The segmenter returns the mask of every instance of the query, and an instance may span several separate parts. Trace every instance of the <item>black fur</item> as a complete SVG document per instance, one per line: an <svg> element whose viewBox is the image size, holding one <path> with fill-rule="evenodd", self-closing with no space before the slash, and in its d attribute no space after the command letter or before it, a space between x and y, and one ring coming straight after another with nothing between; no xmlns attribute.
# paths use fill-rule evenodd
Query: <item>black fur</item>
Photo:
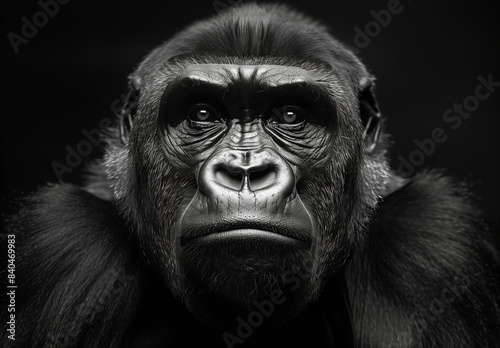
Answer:
<svg viewBox="0 0 500 348"><path fill-rule="evenodd" d="M434 171L418 175L402 188L389 195L381 205L365 244L355 252L346 272L352 305L356 339L360 346L473 347L496 347L500 341L500 309L499 294L500 256L498 252L498 234L489 230L470 201L466 187Z"/></svg>
<svg viewBox="0 0 500 348"><path fill-rule="evenodd" d="M61 347L78 346L94 346L118 345L135 311L140 294L138 284L139 265L134 255L133 246L130 235L115 215L112 205L91 195L72 185L49 185L22 200L19 213L9 218L6 224L8 233L14 233L16 237L16 282L18 286L16 300L16 346L50 346ZM6 337L7 333L2 330L2 342L9 342ZM6 319L6 306L2 306L2 317Z"/></svg>
<svg viewBox="0 0 500 348"><path fill-rule="evenodd" d="M372 172L352 171L375 182L378 172L386 173L385 193L365 231L361 234L364 221L358 221L357 245L341 276L330 280L317 303L307 310L298 321L272 335L263 336L267 345L330 347L339 340L331 326L341 326L349 314L338 315L340 298L349 301L355 346L364 347L496 347L500 341L500 273L499 236L484 223L464 186L436 172L425 172L405 181L383 170L367 166ZM20 200L18 212L6 219L2 239L8 234L16 235L16 302L16 342L7 339L7 331L0 332L1 342L11 346L47 347L196 346L224 346L220 335L209 332L187 314L183 305L175 300L141 254L140 244L130 222L135 216L124 216L111 199L113 187L122 200L132 199L134 192L121 192L115 177L108 177L100 162L94 171L92 183L83 188L68 184L50 185ZM347 84L357 92L359 75L369 76L362 64L320 25L284 7L250 5L236 9L188 28L151 54L130 78L136 79L159 71L167 62L174 64L183 59L209 61L208 57L224 62L229 57L243 61L299 62L304 65L326 63L342 72ZM108 150L123 147L119 132L114 128L109 133ZM370 158L383 160L386 136L382 136L377 148ZM1 296L1 319L7 318L5 296ZM125 165L118 159L107 159L107 165ZM257 346L264 347L257 334L252 339ZM384 188L371 188L374 198ZM302 332L302 342L290 333ZM349 346L349 335L346 331L346 340L343 346Z"/></svg>

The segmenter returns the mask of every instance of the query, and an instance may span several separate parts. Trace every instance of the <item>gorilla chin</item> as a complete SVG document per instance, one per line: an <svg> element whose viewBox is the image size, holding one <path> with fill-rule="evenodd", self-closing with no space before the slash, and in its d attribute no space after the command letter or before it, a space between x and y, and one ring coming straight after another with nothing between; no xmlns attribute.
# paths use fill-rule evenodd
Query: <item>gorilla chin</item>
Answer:
<svg viewBox="0 0 500 348"><path fill-rule="evenodd" d="M191 294L185 301L190 311L202 321L211 323L215 326L227 327L228 318L244 317L254 309L256 304L277 297L284 299L279 308L269 321L272 325L286 323L292 320L313 300L312 295L316 290L312 289L313 255L313 243L316 239L311 221L298 196L288 204L292 207L298 204L301 209L291 208L298 213L293 217L274 215L266 215L265 205L259 208L244 209L254 214L229 213L215 220L202 215L190 205L182 219L181 231L178 245L180 270L185 276L183 294ZM242 211L242 202L254 202L240 193L239 208ZM296 276L301 278L300 287L295 284ZM294 286L293 292L289 289Z"/></svg>
<svg viewBox="0 0 500 348"><path fill-rule="evenodd" d="M314 299L312 295L316 292L312 287L313 264L310 251L303 248L304 244L280 235L274 237L274 232L244 229L218 233L211 234L203 241L194 241L183 249L180 260L181 270L185 276L184 293L190 296L185 299L188 308L199 320L221 328L227 327L238 316L245 316L255 309L255 304L270 300L275 297L282 298L278 311L274 312L267 324L284 324L292 320Z"/></svg>

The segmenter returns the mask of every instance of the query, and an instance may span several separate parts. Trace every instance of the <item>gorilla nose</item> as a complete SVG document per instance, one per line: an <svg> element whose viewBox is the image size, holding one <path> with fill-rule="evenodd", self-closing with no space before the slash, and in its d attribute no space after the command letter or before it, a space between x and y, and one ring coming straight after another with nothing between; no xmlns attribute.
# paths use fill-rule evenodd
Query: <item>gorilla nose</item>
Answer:
<svg viewBox="0 0 500 348"><path fill-rule="evenodd" d="M215 181L219 184L227 188L237 191L243 191L247 190L252 191L256 191L273 185L276 181L278 169L276 165L268 163L260 163L238 164L236 159L226 164L219 164L215 166L214 173Z"/></svg>
<svg viewBox="0 0 500 348"><path fill-rule="evenodd" d="M293 190L295 183L294 175L292 170L288 164L278 155L268 151L226 151L213 156L201 169L199 182L201 191L210 196L210 193L217 194L228 190L234 192L269 192L276 191L280 196L285 197L289 195Z"/></svg>

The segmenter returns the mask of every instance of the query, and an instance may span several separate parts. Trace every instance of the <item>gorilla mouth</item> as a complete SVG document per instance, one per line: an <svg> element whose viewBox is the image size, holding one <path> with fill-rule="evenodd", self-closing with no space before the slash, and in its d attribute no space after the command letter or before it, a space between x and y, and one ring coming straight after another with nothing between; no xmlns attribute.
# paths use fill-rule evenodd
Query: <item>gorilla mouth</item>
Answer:
<svg viewBox="0 0 500 348"><path fill-rule="evenodd" d="M285 235L263 230L251 229L237 229L228 231L213 233L197 238L194 240L199 243L228 242L234 241L235 242L244 242L261 241L269 244L274 243L293 245L302 247L305 246L306 242L298 239L286 236Z"/></svg>
<svg viewBox="0 0 500 348"><path fill-rule="evenodd" d="M200 244L225 243L250 243L255 242L259 243L284 245L302 248L310 248L312 241L311 236L302 230L289 226L273 223L254 222L240 223L234 222L222 223L218 220L217 224L203 224L191 226L183 233L180 239L181 248L193 243Z"/></svg>

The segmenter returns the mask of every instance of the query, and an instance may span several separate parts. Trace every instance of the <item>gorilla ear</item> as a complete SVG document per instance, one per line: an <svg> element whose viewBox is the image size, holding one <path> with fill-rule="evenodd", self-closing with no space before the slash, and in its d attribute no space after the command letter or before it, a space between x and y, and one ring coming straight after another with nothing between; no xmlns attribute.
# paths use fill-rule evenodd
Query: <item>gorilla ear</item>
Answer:
<svg viewBox="0 0 500 348"><path fill-rule="evenodd" d="M139 93L140 79L134 76L129 76L128 90L122 107L119 116L119 125L120 139L124 145L128 143L129 134L132 126L133 119L137 110L139 99Z"/></svg>
<svg viewBox="0 0 500 348"><path fill-rule="evenodd" d="M378 144L381 126L381 114L373 91L374 87L373 80L369 77L364 77L360 82L361 89L359 95L359 102L360 116L364 126L363 138L365 143L365 147L368 153L372 153Z"/></svg>

